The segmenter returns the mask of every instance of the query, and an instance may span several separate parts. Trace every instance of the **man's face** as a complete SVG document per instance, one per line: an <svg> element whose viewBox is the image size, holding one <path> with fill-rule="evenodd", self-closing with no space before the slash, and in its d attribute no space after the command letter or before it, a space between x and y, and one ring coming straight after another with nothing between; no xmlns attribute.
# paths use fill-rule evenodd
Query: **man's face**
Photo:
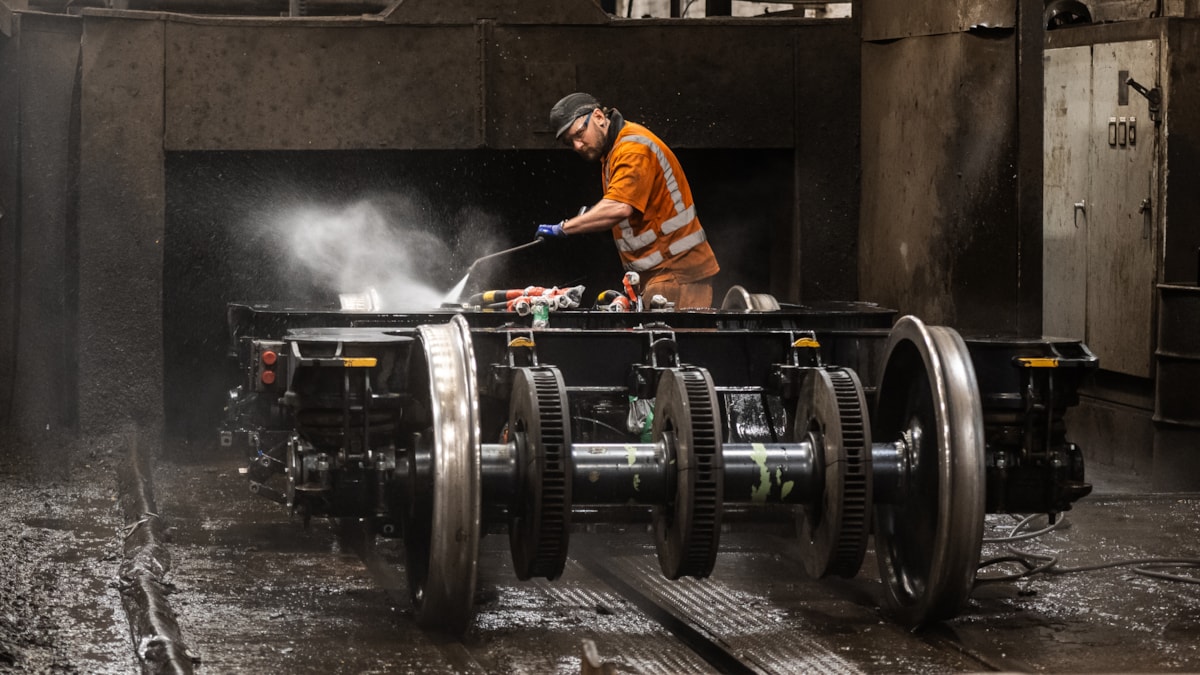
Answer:
<svg viewBox="0 0 1200 675"><path fill-rule="evenodd" d="M584 158L591 161L595 161L601 159L601 153L606 131L607 121L602 112L597 109L588 114L577 118L564 134L562 138L563 142Z"/></svg>

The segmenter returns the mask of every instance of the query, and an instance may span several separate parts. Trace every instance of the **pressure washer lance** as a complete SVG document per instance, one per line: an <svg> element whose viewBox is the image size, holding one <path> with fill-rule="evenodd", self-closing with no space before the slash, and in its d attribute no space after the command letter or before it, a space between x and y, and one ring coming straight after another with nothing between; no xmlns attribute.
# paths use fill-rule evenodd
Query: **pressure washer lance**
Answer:
<svg viewBox="0 0 1200 675"><path fill-rule="evenodd" d="M478 258L469 266L466 273L452 289L447 294L443 300L443 304L458 304L461 295L471 274L480 263L493 258L507 255L538 244L544 241L544 237L538 237L532 241L507 249ZM577 216L582 215L588 210L588 206L584 206L579 209Z"/></svg>
<svg viewBox="0 0 1200 675"><path fill-rule="evenodd" d="M459 281L447 294L443 300L443 304L457 304L469 278L477 266L481 263L494 258L510 254L541 243L544 238L537 238L529 242L507 249L481 257L472 262L464 275Z"/></svg>

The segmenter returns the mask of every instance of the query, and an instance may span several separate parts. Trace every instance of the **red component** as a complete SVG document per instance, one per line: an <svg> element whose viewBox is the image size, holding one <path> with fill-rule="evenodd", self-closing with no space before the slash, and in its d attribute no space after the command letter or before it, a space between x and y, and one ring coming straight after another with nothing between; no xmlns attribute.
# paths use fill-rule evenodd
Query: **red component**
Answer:
<svg viewBox="0 0 1200 675"><path fill-rule="evenodd" d="M276 379L276 375L274 371L268 370L264 370L260 376L261 381L266 385L270 385L274 383Z"/></svg>
<svg viewBox="0 0 1200 675"><path fill-rule="evenodd" d="M605 308L609 311L618 312L625 312L630 311L631 305L630 301L626 296L617 295L612 300Z"/></svg>
<svg viewBox="0 0 1200 675"><path fill-rule="evenodd" d="M274 351L266 350L261 355L261 360L264 365L270 366L274 365L277 361L278 356Z"/></svg>
<svg viewBox="0 0 1200 675"><path fill-rule="evenodd" d="M624 288L629 300L633 303L637 303L637 295L636 291L627 276L623 281Z"/></svg>
<svg viewBox="0 0 1200 675"><path fill-rule="evenodd" d="M523 316L529 312L531 304L531 300L530 297L522 295L508 300L506 307L507 311L511 312L515 312Z"/></svg>

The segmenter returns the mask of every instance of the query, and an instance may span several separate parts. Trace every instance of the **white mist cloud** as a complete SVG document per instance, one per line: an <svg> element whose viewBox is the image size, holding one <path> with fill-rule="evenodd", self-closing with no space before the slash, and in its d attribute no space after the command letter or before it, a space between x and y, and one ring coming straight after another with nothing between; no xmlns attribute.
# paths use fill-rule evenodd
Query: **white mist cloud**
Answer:
<svg viewBox="0 0 1200 675"><path fill-rule="evenodd" d="M410 201L393 199L388 201L364 200L344 206L305 205L286 210L278 214L271 226L274 236L284 244L293 267L291 274L306 276L311 282L334 293L358 293L374 289L378 294L382 311L419 311L438 307L446 292L434 287L434 272L448 265L452 256L448 246L428 231L432 227L413 217L420 211Z"/></svg>

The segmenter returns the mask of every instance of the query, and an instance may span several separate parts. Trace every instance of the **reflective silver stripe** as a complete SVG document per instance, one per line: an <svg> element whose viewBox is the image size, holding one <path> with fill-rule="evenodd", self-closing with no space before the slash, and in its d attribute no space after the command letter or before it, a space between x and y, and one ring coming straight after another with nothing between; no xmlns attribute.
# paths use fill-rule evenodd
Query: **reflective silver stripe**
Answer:
<svg viewBox="0 0 1200 675"><path fill-rule="evenodd" d="M666 186L670 193L677 215L686 209L678 184L669 161L657 143L645 136L633 134L625 137L622 141L636 142L642 144L651 149L658 161L663 172Z"/></svg>
<svg viewBox="0 0 1200 675"><path fill-rule="evenodd" d="M631 270L641 272L651 269L663 262L663 257L660 252L656 251L654 253L639 259L637 259L627 264L626 267Z"/></svg>
<svg viewBox="0 0 1200 675"><path fill-rule="evenodd" d="M635 235L629 223L628 218L619 225L623 236L617 242L618 249L622 251L629 252L641 249L655 242L658 238L656 232L652 229L648 229L640 235Z"/></svg>
<svg viewBox="0 0 1200 675"><path fill-rule="evenodd" d="M687 225L695 219L695 206L690 206L682 212L675 216L663 222L660 227L664 234L669 234Z"/></svg>
<svg viewBox="0 0 1200 675"><path fill-rule="evenodd" d="M658 143L646 136L635 134L623 137L622 142L628 141L639 143L649 148L657 159L664 176L664 180L674 205L675 215L660 224L658 230L664 235L668 235L685 227L696 220L695 205L685 205L678 181L666 155ZM645 248L657 240L658 234L653 227L640 235L635 235L629 223L626 219L620 225L621 237L616 243L619 250L628 253ZM674 242L668 248L669 253L674 256L679 255L693 248L707 239L702 228L698 231ZM627 264L627 268L634 271L643 272L659 265L663 262L664 256L659 250Z"/></svg>
<svg viewBox="0 0 1200 675"><path fill-rule="evenodd" d="M701 230L680 239L672 243L668 248L672 255L678 255L691 249L705 241L705 231Z"/></svg>

